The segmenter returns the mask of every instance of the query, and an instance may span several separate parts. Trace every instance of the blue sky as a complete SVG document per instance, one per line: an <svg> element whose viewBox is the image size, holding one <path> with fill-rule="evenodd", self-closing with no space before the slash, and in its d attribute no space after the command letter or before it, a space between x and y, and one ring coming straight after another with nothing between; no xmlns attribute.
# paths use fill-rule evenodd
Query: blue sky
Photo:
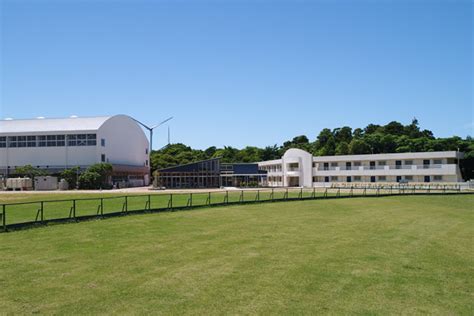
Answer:
<svg viewBox="0 0 474 316"><path fill-rule="evenodd" d="M239 147L247 145L264 146L282 142L303 133L313 140L322 128L344 126L363 127L370 123L384 124L395 119L407 124L415 116L423 127L433 130L436 136L473 135L473 5L471 1L355 1L130 1L88 1L0 0L1 41L0 70L0 118L13 118L85 116L127 114L152 125L170 116L176 117L170 123L172 141L185 143L197 148L228 145ZM155 133L154 148L166 144L166 126Z"/></svg>

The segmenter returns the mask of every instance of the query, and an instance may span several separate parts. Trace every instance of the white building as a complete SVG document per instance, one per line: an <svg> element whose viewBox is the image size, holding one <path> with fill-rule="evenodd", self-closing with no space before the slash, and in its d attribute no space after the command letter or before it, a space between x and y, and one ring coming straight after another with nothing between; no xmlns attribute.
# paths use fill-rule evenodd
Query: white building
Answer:
<svg viewBox="0 0 474 316"><path fill-rule="evenodd" d="M101 117L76 117L52 119L41 118L21 120L0 120L0 175L8 175L13 173L16 167L30 165L55 173L67 168L78 166L84 169L93 164L103 162L107 162L113 165L112 182L126 181L132 185L147 185L149 181L149 142L141 127L130 116L122 115Z"/></svg>
<svg viewBox="0 0 474 316"><path fill-rule="evenodd" d="M281 159L259 162L259 168L267 171L267 182L269 186L291 186L310 187L323 185L334 182L354 183L367 182L387 183L408 182L424 183L429 182L461 182L462 178L458 162L463 158L462 153L453 151L379 154L328 156L313 156L309 153L300 149L288 149Z"/></svg>

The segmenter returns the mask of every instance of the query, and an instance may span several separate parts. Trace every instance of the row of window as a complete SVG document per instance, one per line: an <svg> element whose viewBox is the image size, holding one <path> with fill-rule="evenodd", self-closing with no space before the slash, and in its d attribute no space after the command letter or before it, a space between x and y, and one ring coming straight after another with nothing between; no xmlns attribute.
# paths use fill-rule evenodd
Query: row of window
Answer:
<svg viewBox="0 0 474 316"><path fill-rule="evenodd" d="M349 176L345 177L331 176L324 177L324 182L337 182L341 181L350 182L361 182L363 177L359 176ZM442 181L443 177L440 175L435 175L433 176L424 176L424 182L437 181ZM382 182L387 181L387 176L370 176L370 182ZM413 176L406 175L408 176L396 176L396 182L409 181L413 181ZM313 182L319 182L318 177L313 177Z"/></svg>
<svg viewBox="0 0 474 316"><path fill-rule="evenodd" d="M400 166L400 170L402 165L411 166L414 164L412 160L396 160L395 162L395 166ZM381 166L386 166L388 161L384 161L380 160L382 161L370 161L368 166L375 167L376 165ZM342 164L346 166L347 167L352 167L350 166L358 167L362 166L362 161L355 161L353 162L346 162ZM333 167L338 167L340 163L336 162L324 162L322 164L324 168ZM433 164L437 165L443 163L442 159L433 159ZM423 161L423 165L430 165L431 161L431 160L427 159ZM313 168L317 167L317 162L313 162Z"/></svg>
<svg viewBox="0 0 474 316"><path fill-rule="evenodd" d="M71 146L97 146L97 138L96 134L71 134L69 135L41 135L35 136L31 135L25 136L0 136L0 148L5 148L34 147L56 147ZM101 139L101 145L105 147L105 139Z"/></svg>

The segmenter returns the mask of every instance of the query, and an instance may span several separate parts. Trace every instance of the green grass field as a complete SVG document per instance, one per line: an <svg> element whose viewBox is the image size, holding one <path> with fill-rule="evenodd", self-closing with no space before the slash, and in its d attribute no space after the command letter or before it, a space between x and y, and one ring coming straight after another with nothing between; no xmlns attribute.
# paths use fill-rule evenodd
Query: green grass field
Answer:
<svg viewBox="0 0 474 316"><path fill-rule="evenodd" d="M49 314L291 314L457 314L472 315L474 311L474 195L454 196L411 196L304 201L230 206L175 212L131 216L52 226L0 234L0 314L44 313Z"/></svg>
<svg viewBox="0 0 474 316"><path fill-rule="evenodd" d="M1 193L0 198L0 204L6 204L6 225L39 221L41 217L39 212L42 200L43 220L70 218L74 213L76 217L122 212L126 209L131 212L147 209L164 209L169 207L170 192L131 193L127 194L127 199L125 207L125 193L115 193L106 191L99 193L84 193L76 190L76 192L55 194L49 193ZM244 201L267 200L272 199L270 189L262 189L257 197L256 190L234 190L228 191L228 202L239 202L242 198ZM324 188L302 190L296 188L288 190L288 199L305 198L316 197L321 198L325 195ZM174 208L185 207L189 205L190 193L173 193L172 204ZM208 204L208 192L196 191L192 193L192 206L202 206ZM224 203L226 195L225 191L211 193L211 204ZM272 198L276 200L285 198L286 189L274 189ZM340 195L362 195L364 190L351 190L340 190ZM335 196L338 189L328 189L327 196ZM398 194L397 190L391 191L382 189L381 193L389 193ZM376 190L367 190L367 195L376 195ZM416 193L426 193L426 190L420 190ZM75 212L71 211L75 204ZM101 212L99 206L103 208Z"/></svg>

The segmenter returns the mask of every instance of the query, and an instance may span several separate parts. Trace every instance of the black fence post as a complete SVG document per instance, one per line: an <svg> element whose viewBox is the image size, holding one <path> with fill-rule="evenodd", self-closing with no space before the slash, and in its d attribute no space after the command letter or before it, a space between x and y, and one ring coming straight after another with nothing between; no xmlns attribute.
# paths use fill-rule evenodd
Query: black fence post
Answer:
<svg viewBox="0 0 474 316"><path fill-rule="evenodd" d="M208 192L208 205L211 205L211 192Z"/></svg>
<svg viewBox="0 0 474 316"><path fill-rule="evenodd" d="M76 201L77 200L73 199L73 217L75 220L76 216Z"/></svg>
<svg viewBox="0 0 474 316"><path fill-rule="evenodd" d="M103 215L103 198L101 198L100 201L100 213L102 217Z"/></svg>
<svg viewBox="0 0 474 316"><path fill-rule="evenodd" d="M303 188L301 188L299 194L299 199L302 199L303 197Z"/></svg>
<svg viewBox="0 0 474 316"><path fill-rule="evenodd" d="M259 192L261 191L257 190L256 199L257 202L260 201L260 196Z"/></svg>
<svg viewBox="0 0 474 316"><path fill-rule="evenodd" d="M271 193L271 200L273 203L274 199L274 188L272 188Z"/></svg>
<svg viewBox="0 0 474 316"><path fill-rule="evenodd" d="M311 198L312 196L313 200L316 196L315 191L315 187L313 187Z"/></svg>
<svg viewBox="0 0 474 316"><path fill-rule="evenodd" d="M2 205L2 221L3 231L6 231L6 205Z"/></svg>
<svg viewBox="0 0 474 316"><path fill-rule="evenodd" d="M128 213L128 198L129 197L125 196L125 212Z"/></svg>
<svg viewBox="0 0 474 316"><path fill-rule="evenodd" d="M41 218L41 222L45 221L44 220L44 205L43 207L44 202L42 200L41 202L41 206L40 210L41 208L40 214Z"/></svg>
<svg viewBox="0 0 474 316"><path fill-rule="evenodd" d="M151 210L151 196L149 193L148 198L148 210Z"/></svg>
<svg viewBox="0 0 474 316"><path fill-rule="evenodd" d="M228 192L226 189L225 202L227 205L229 202L228 196Z"/></svg>

